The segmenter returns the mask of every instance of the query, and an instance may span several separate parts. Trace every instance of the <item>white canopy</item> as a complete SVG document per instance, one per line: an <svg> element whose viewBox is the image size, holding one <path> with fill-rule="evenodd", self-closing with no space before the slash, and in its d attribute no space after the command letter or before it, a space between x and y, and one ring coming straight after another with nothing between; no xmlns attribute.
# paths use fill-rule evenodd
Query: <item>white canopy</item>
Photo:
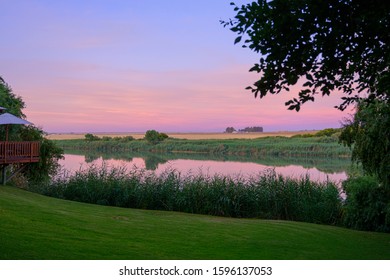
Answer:
<svg viewBox="0 0 390 280"><path fill-rule="evenodd" d="M13 124L19 124L30 125L33 124L25 120L15 116L9 113L5 113L0 115L0 125Z"/></svg>
<svg viewBox="0 0 390 280"><path fill-rule="evenodd" d="M31 125L33 124L25 120L15 116L9 113L5 113L0 115L0 125L6 125L6 135L5 140L8 141L8 126L12 124L20 124L27 125Z"/></svg>

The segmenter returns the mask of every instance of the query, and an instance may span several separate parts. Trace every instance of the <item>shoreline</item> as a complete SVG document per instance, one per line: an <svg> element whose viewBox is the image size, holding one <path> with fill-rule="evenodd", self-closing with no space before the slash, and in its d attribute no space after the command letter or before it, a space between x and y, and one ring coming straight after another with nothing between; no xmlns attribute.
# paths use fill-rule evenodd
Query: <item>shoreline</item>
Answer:
<svg viewBox="0 0 390 280"><path fill-rule="evenodd" d="M199 140L212 139L216 140L221 139L250 139L266 137L274 137L276 136L289 137L300 134L313 134L319 131L317 130L305 130L301 131L289 131L267 132L244 133L202 132L165 132L169 137L181 139L194 140ZM144 138L145 132L97 132L93 134L100 137L120 137L131 136L136 139L140 139ZM46 137L51 140L65 140L80 139L84 139L86 133L51 133Z"/></svg>

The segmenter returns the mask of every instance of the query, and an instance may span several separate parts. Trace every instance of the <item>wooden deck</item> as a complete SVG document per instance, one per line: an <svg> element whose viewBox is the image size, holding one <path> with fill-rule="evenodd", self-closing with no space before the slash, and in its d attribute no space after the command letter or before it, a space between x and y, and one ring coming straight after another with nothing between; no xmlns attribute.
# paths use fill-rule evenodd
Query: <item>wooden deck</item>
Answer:
<svg viewBox="0 0 390 280"><path fill-rule="evenodd" d="M8 142L0 142L0 165L5 165L17 163L26 163L37 162L39 161L40 143L37 141L22 142L10 141L12 142L6 141Z"/></svg>

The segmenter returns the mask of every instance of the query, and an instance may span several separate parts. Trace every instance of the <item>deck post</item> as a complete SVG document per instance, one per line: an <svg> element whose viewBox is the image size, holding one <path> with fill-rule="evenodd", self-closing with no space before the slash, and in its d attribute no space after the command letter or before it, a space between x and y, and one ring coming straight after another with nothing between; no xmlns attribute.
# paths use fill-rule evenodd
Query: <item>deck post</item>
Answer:
<svg viewBox="0 0 390 280"><path fill-rule="evenodd" d="M6 173L7 165L2 165L2 173L1 171L2 175L2 179L1 181L2 185L5 185L7 180L6 175Z"/></svg>

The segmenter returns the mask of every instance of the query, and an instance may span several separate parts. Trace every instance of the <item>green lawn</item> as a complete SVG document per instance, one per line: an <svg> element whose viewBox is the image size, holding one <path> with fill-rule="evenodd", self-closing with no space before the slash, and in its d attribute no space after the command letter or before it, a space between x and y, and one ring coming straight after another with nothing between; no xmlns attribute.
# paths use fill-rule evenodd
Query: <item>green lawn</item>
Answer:
<svg viewBox="0 0 390 280"><path fill-rule="evenodd" d="M173 212L150 211L98 206L50 198L11 187L0 186L0 259L207 259L365 259L390 259L390 234L386 234L354 231L342 228L303 223L280 221L271 221L251 219L237 219L185 214Z"/></svg>

